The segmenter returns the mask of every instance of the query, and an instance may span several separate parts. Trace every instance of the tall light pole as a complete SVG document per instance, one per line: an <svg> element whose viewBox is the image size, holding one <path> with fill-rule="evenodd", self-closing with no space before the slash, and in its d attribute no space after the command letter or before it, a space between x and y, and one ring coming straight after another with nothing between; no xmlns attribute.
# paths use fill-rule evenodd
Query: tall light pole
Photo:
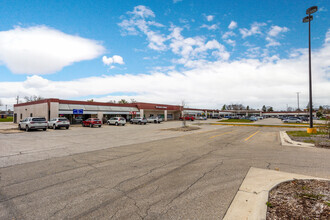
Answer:
<svg viewBox="0 0 330 220"><path fill-rule="evenodd" d="M318 9L317 6L313 6L309 8L306 11L307 16L303 18L303 23L309 23L309 108L310 128L310 132L313 132L313 123L312 106L312 88L311 69L311 32L310 23L313 19L313 17L311 14L315 13L317 10Z"/></svg>

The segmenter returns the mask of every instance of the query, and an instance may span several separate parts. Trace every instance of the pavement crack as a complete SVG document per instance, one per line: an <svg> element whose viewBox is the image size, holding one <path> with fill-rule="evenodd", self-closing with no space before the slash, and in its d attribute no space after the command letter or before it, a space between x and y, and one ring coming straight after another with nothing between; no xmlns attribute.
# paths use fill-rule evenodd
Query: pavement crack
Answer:
<svg viewBox="0 0 330 220"><path fill-rule="evenodd" d="M174 202L174 201L180 197L185 193L188 191L196 184L208 174L212 172L217 168L223 165L223 161L222 160L220 164L218 164L206 172L205 172L192 183L189 185L181 192L173 198L172 198L170 202L165 205L168 206ZM169 209L167 209L164 214L161 215L163 215L167 214L167 213Z"/></svg>

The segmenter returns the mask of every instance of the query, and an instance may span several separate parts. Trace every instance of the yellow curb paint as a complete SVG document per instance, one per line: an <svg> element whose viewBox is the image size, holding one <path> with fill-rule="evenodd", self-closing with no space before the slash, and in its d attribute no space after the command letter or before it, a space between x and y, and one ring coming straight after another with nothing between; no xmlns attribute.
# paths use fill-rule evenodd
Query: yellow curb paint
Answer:
<svg viewBox="0 0 330 220"><path fill-rule="evenodd" d="M253 137L255 135L261 131L258 131L256 132L245 139L244 141L246 141Z"/></svg>
<svg viewBox="0 0 330 220"><path fill-rule="evenodd" d="M226 132L218 135L212 136L211 135L210 139L220 136L230 133L234 132L232 131L230 132Z"/></svg>

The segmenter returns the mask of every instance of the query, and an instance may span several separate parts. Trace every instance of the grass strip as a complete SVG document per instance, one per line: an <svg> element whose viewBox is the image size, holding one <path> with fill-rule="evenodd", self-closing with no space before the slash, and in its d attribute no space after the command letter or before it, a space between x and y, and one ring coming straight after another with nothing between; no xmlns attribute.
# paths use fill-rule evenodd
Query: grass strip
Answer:
<svg viewBox="0 0 330 220"><path fill-rule="evenodd" d="M318 135L323 135L327 134L325 132L321 132L319 131L316 133L308 133L305 131L287 131L287 134L295 137L310 137Z"/></svg>
<svg viewBox="0 0 330 220"><path fill-rule="evenodd" d="M0 122L13 122L13 117L8 117L6 118L0 118Z"/></svg>
<svg viewBox="0 0 330 220"><path fill-rule="evenodd" d="M268 125L252 124L236 124L232 123L234 124L224 123L211 123L211 125L220 125L237 126L246 126L263 127L281 127L296 128L294 127L299 128L308 128L309 126L305 125L307 126L301 126L285 125Z"/></svg>

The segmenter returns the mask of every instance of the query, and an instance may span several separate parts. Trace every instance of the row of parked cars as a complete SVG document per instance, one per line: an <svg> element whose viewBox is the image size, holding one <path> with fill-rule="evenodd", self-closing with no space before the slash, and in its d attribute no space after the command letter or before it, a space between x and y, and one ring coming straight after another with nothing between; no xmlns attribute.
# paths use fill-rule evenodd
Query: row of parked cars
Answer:
<svg viewBox="0 0 330 220"><path fill-rule="evenodd" d="M45 120L47 119L43 117L29 117L22 120L20 121L18 125L18 127L21 131L23 129L27 131L39 129L41 129L45 131L48 129L46 128L51 128L55 129L65 127L63 128L69 129L70 125L70 122L65 118L64 117L54 118L49 121Z"/></svg>
<svg viewBox="0 0 330 220"><path fill-rule="evenodd" d="M25 130L27 131L41 129L45 131L48 129L46 128L58 129L63 127L67 129L69 129L70 125L70 123L68 119L64 117L62 117L54 118L49 121L45 120L47 119L43 117L29 117L22 120L19 122L18 127L21 130ZM129 123L134 124L161 123L164 119L157 117L151 117L147 119L145 118L139 117L135 117L137 118L130 119ZM96 118L89 118L86 120L82 120L81 124L82 124L83 127L100 127L102 126L102 122L100 119ZM124 126L126 123L126 119L122 117L113 117L105 122L109 125L114 125L118 126L120 125Z"/></svg>

